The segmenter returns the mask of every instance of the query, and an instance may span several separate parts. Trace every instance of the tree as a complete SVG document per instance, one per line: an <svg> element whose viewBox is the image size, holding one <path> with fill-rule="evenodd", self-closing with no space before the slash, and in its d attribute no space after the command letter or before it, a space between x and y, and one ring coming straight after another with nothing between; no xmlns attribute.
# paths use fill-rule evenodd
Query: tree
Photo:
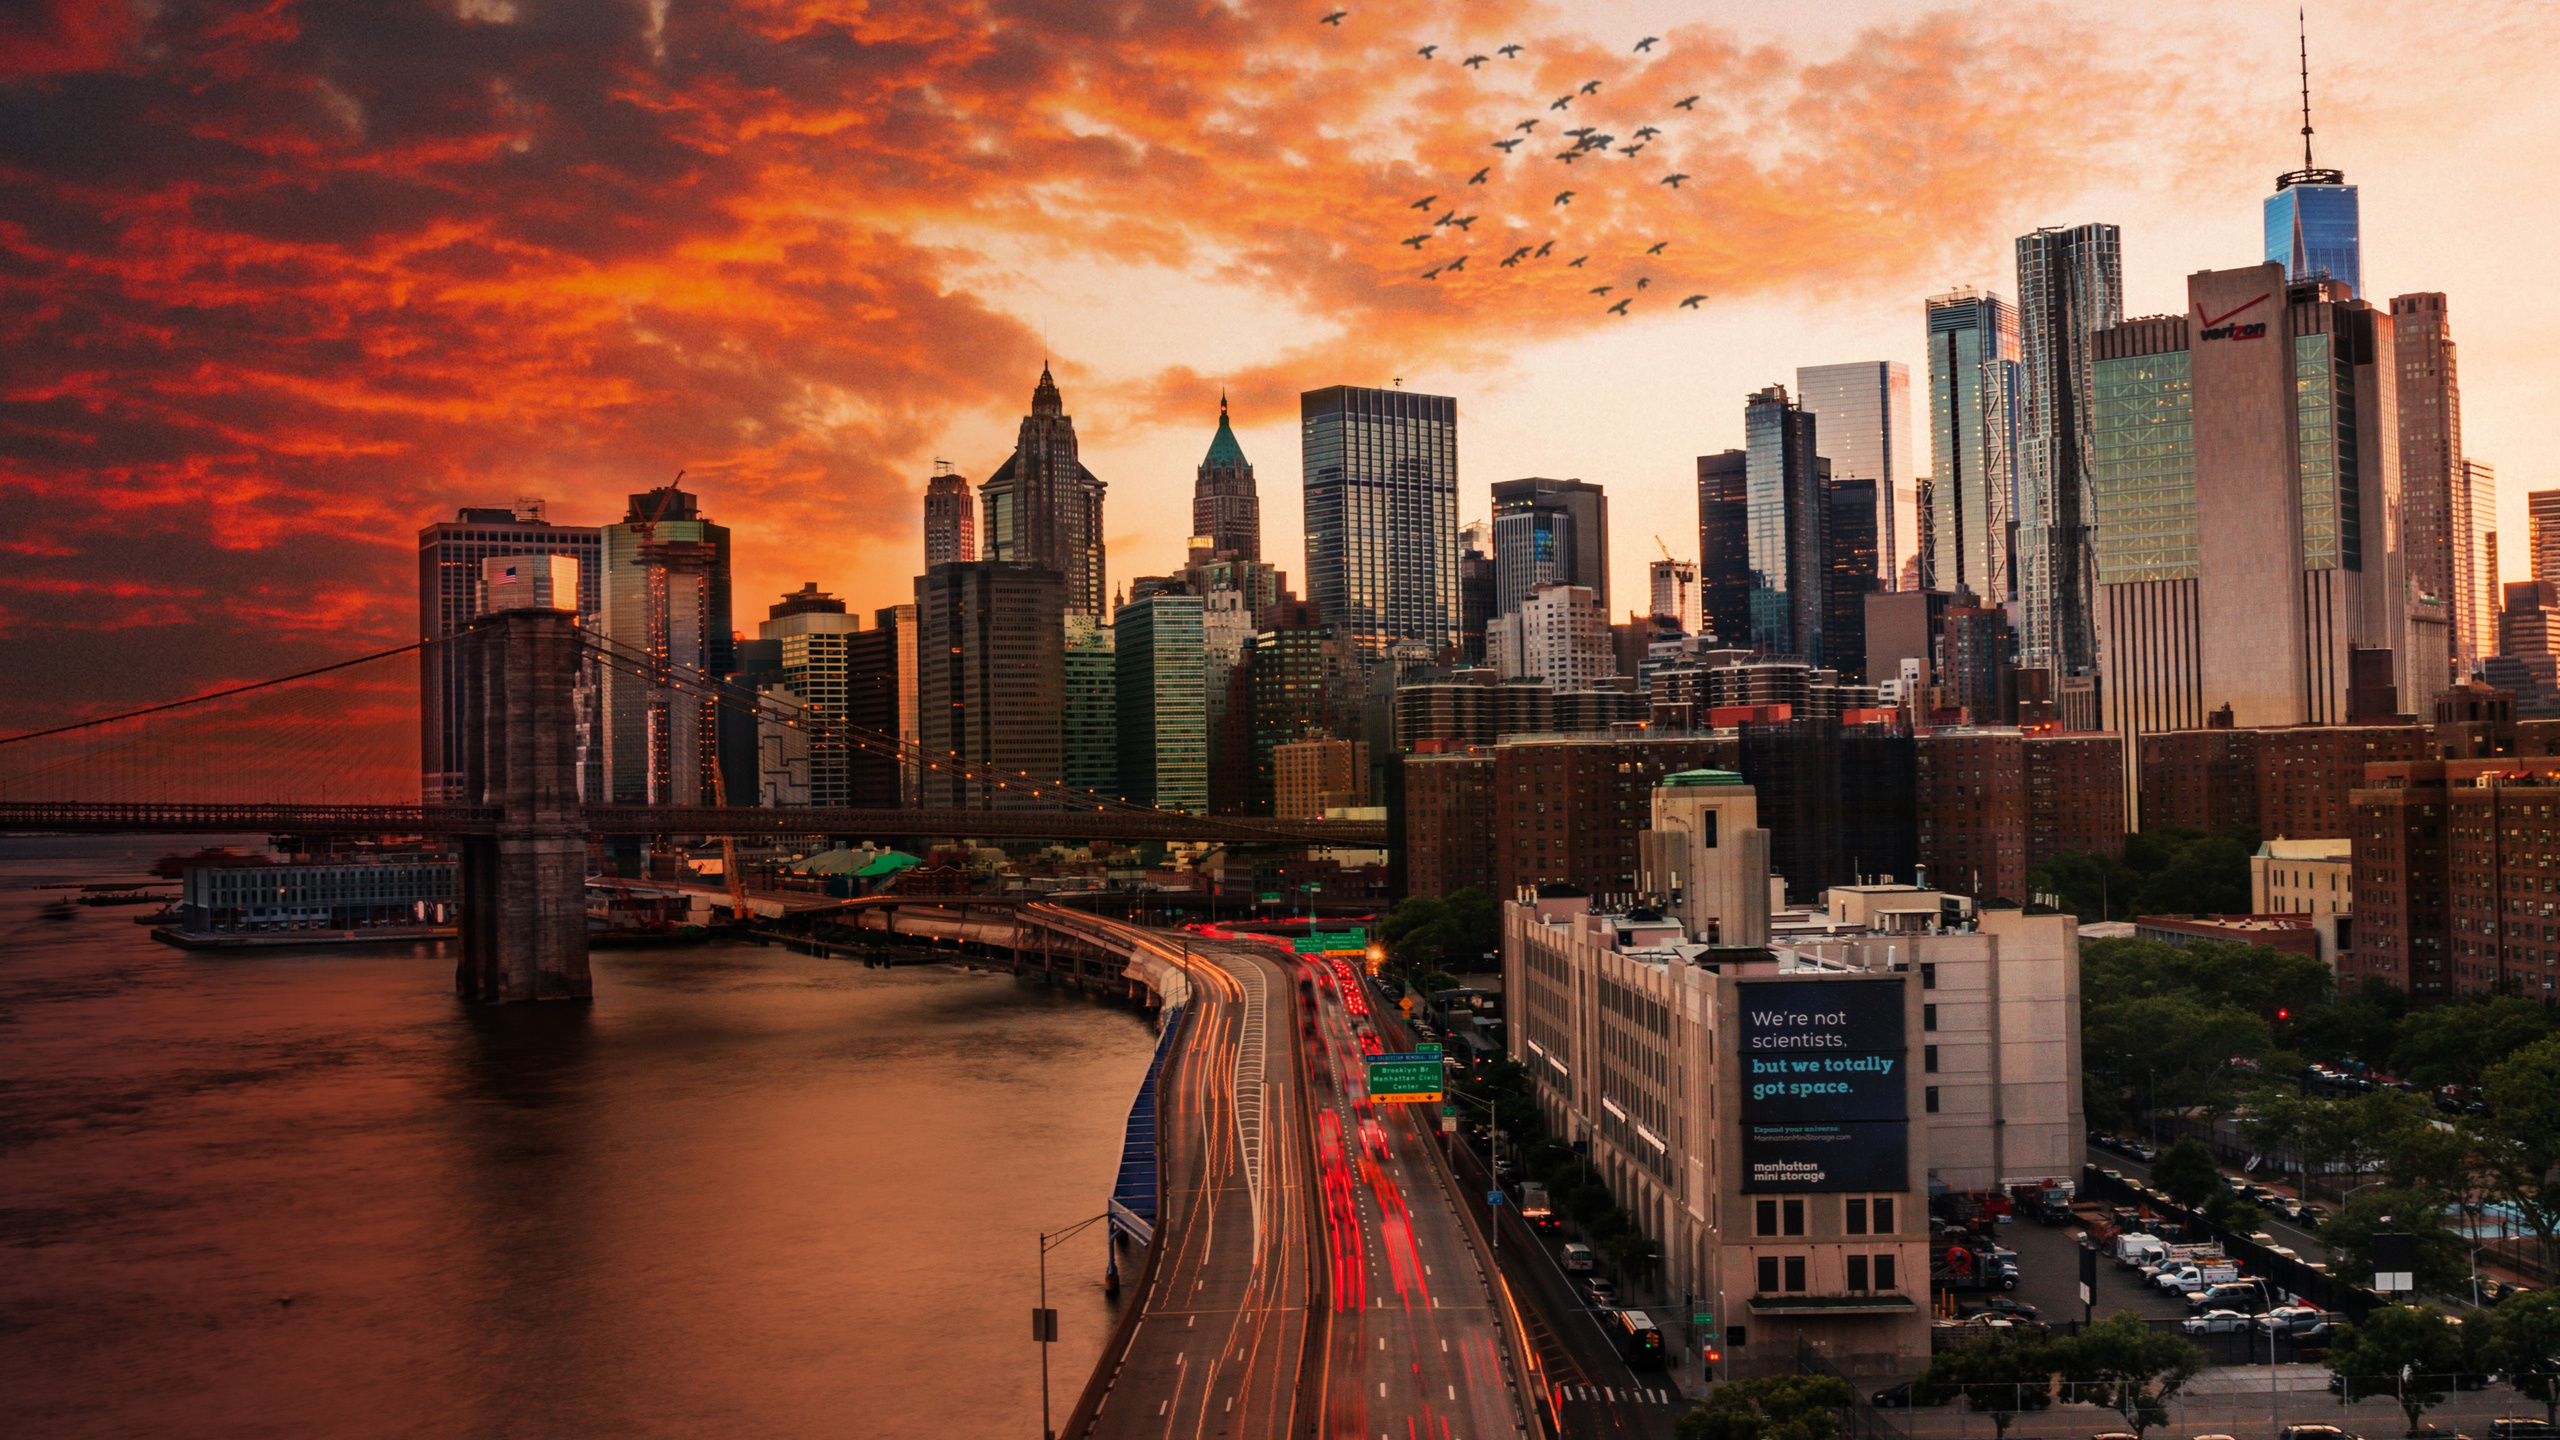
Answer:
<svg viewBox="0 0 2560 1440"><path fill-rule="evenodd" d="M1705 1403L1681 1416L1674 1430L1676 1440L1833 1440L1839 1430L1838 1411L1855 1404L1855 1396L1845 1381L1833 1376L1780 1375L1730 1382L1718 1388Z"/></svg>
<svg viewBox="0 0 2560 1440"><path fill-rule="evenodd" d="M1661 1254L1657 1241L1632 1225L1610 1236L1601 1245L1623 1276L1639 1276L1650 1272Z"/></svg>
<svg viewBox="0 0 2560 1440"><path fill-rule="evenodd" d="M2053 1360L2063 1377L2065 1398L2094 1403L2119 1413L2138 1437L2151 1426L2167 1423L2167 1403L2203 1364L2203 1352L2180 1336L2152 1329L2138 1313L2124 1309L2055 1345Z"/></svg>
<svg viewBox="0 0 2560 1440"><path fill-rule="evenodd" d="M2394 1305L2377 1308L2363 1320L2344 1328L2327 1353L2328 1367L2342 1380L2344 1397L2349 1403L2376 1395L2394 1395L2407 1417L2410 1434L2417 1434L2424 1410L2442 1402L2467 1361L2459 1327L2433 1306Z"/></svg>
<svg viewBox="0 0 2560 1440"><path fill-rule="evenodd" d="M2413 1012L2401 1020L2389 1062L2403 1077L2426 1086L2481 1084L2486 1069L2533 1044L2560 1032L2560 1015L2538 1003L2513 996L2479 995Z"/></svg>
<svg viewBox="0 0 2560 1440"><path fill-rule="evenodd" d="M2225 1189L2224 1179L2211 1151L2193 1138L2181 1138L2162 1152L2152 1167L2152 1183L2190 1211L2201 1207L2208 1198Z"/></svg>
<svg viewBox="0 0 2560 1440"><path fill-rule="evenodd" d="M2467 1324L2484 1323L2487 1333L2476 1360L2480 1368L2505 1372L2519 1392L2546 1405L2546 1421L2560 1425L2560 1291L2546 1289L2511 1297Z"/></svg>
<svg viewBox="0 0 2560 1440"><path fill-rule="evenodd" d="M2463 1287L2467 1273L2467 1251L2462 1238L2445 1225L2441 1200L2403 1189L2362 1190L2348 1197L2334 1217L2320 1227L2319 1237L2330 1253L2334 1273L2354 1283L2369 1284L2372 1276L2372 1238L2378 1234L2408 1234L2414 1238L2416 1251L2414 1280L2421 1291L2451 1292Z"/></svg>
<svg viewBox="0 0 2560 1440"><path fill-rule="evenodd" d="M2238 840L2223 836L2208 836L2189 845L2144 882L2137 901L2142 914L2221 914L2246 913L2250 903L2249 857L2255 845L2244 848Z"/></svg>
<svg viewBox="0 0 2560 1440"><path fill-rule="evenodd" d="M2262 1157L2292 1156L2300 1183L2308 1189L2308 1158L2306 1146L2322 1102L2312 1100L2288 1085L2267 1085L2251 1093L2244 1107L2241 1124L2243 1134Z"/></svg>
<svg viewBox="0 0 2560 1440"><path fill-rule="evenodd" d="M2115 857L2099 853L2057 853L2030 870L2029 887L2034 893L2054 895L2061 901L2061 908L2088 922L2131 918L2143 877Z"/></svg>
<svg viewBox="0 0 2560 1440"><path fill-rule="evenodd" d="M2290 1042L2310 1057L2333 1063L2368 1061L2373 1057L2390 1054L2397 1042L2397 1028L2407 1010L2406 995L2386 982L2368 979L2356 991L2338 996L2333 1002L2308 1008L2293 1017L2289 1031Z"/></svg>
<svg viewBox="0 0 2560 1440"><path fill-rule="evenodd" d="M2042 1407L2042 1398L2049 1396L2055 1365L2051 1346L2034 1338L2011 1340L1986 1335L1956 1350L1939 1353L1913 1383L1915 1388L1962 1395L1973 1410L1992 1416L1996 1434L2002 1437L2021 1410Z"/></svg>
<svg viewBox="0 0 2560 1440"><path fill-rule="evenodd" d="M2465 1123L2465 1136L2472 1141L2492 1194L2511 1205L2535 1231L2546 1259L2551 1255L2555 1231L2560 1229L2560 1186L2551 1181L2555 1168L2560 1166L2560 1036L2535 1042L2485 1071L2482 1090L2490 1112Z"/></svg>

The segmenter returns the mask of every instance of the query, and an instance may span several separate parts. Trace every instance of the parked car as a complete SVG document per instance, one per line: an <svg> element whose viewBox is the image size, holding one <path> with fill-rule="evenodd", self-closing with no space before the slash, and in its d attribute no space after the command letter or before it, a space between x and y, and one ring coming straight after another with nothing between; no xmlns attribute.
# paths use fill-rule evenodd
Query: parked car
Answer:
<svg viewBox="0 0 2560 1440"><path fill-rule="evenodd" d="M2280 1306L2254 1318L2259 1331L2291 1335L2310 1328L2327 1318L2317 1307L2305 1305Z"/></svg>
<svg viewBox="0 0 2560 1440"><path fill-rule="evenodd" d="M2280 1432L2279 1440L2362 1440L2335 1424L2311 1423L2284 1426Z"/></svg>
<svg viewBox="0 0 2560 1440"><path fill-rule="evenodd" d="M2181 1322L2181 1329L2188 1334L2237 1333L2251 1328L2252 1318L2243 1312L2224 1309L2215 1309Z"/></svg>
<svg viewBox="0 0 2560 1440"><path fill-rule="evenodd" d="M2560 1429L2543 1420L2524 1418L2502 1418L2489 1421L2489 1431L2494 1440L2553 1440L2560 1435Z"/></svg>
<svg viewBox="0 0 2560 1440"><path fill-rule="evenodd" d="M1951 1393L1943 1390L1919 1387L1915 1379L1874 1393L1870 1403L1877 1408L1908 1408L1914 1406L1943 1406L1953 1398Z"/></svg>
<svg viewBox="0 0 2560 1440"><path fill-rule="evenodd" d="M2032 1320L2037 1318L2038 1310L2034 1305L2004 1295L1989 1298L1978 1307L1977 1313L1985 1312Z"/></svg>

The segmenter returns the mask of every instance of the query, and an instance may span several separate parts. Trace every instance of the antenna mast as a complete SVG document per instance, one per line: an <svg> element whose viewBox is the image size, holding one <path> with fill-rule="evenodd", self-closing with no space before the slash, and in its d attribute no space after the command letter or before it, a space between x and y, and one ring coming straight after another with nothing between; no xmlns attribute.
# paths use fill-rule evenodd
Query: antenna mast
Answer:
<svg viewBox="0 0 2560 1440"><path fill-rule="evenodd" d="M2300 49L2301 96L2303 119L2302 134L2305 148L2304 171L2314 170L2312 147L2313 126L2311 122L2308 83L2307 38L2307 8L2298 9L2298 38Z"/></svg>

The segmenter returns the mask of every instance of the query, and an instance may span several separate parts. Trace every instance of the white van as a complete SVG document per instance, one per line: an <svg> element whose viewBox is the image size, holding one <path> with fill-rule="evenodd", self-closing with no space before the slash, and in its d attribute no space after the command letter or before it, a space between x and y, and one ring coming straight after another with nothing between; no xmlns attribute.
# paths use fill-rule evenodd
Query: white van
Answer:
<svg viewBox="0 0 2560 1440"><path fill-rule="evenodd" d="M1594 1251L1586 1244L1578 1242L1569 1242L1562 1247L1562 1265L1567 1271L1588 1272L1595 1268Z"/></svg>
<svg viewBox="0 0 2560 1440"><path fill-rule="evenodd" d="M2114 1258L2118 1268L2132 1270L2143 1266L2162 1263L2167 1257L2167 1245L2156 1237L2147 1234L2131 1233L2119 1235L2116 1239Z"/></svg>

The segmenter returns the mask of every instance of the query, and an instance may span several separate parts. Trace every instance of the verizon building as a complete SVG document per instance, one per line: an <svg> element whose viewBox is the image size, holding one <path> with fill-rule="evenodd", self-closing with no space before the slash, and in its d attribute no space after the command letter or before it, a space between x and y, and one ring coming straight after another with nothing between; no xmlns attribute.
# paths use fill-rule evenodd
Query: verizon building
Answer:
<svg viewBox="0 0 2560 1440"><path fill-rule="evenodd" d="M2348 722L2351 650L2387 651L2399 694L2416 693L2409 670L2411 614L2392 519L2399 502L2399 450L2392 318L2326 277L2289 283L2280 264L2191 274L2186 315L2135 319L2094 335L2089 459L2107 728L2128 736L2201 727L2225 705L2237 727Z"/></svg>

